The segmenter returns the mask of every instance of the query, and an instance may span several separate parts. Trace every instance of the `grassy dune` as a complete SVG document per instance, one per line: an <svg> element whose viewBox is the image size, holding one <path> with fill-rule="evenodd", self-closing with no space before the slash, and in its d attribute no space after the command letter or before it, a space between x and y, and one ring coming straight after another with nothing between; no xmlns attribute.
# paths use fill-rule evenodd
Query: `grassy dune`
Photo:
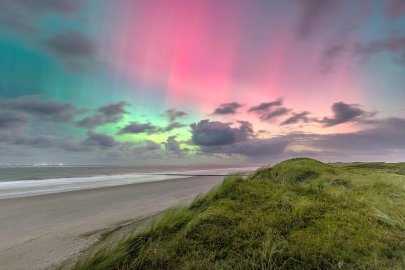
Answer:
<svg viewBox="0 0 405 270"><path fill-rule="evenodd" d="M405 269L405 164L394 164L376 163L326 164L310 159L292 159L268 168L262 168L246 178L238 175L226 177L222 184L207 194L197 198L188 206L168 210L164 216L142 232L130 235L111 248L101 250L88 256L77 263L73 269L368 269Z"/></svg>

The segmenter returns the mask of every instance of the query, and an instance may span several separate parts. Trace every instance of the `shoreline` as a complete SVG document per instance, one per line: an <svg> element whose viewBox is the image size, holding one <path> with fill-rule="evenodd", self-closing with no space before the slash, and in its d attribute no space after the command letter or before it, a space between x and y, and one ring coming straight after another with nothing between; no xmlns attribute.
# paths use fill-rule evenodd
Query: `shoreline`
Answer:
<svg viewBox="0 0 405 270"><path fill-rule="evenodd" d="M196 172L198 171L173 172L133 173L98 175L96 174L91 176L79 177L74 176L72 177L48 178L40 179L0 181L0 200L54 194L66 192L85 190L99 188L121 186L141 183L165 181L176 179L202 176L206 177L211 176L215 177L220 176L224 177L233 174L247 175L251 172L246 167L232 172L226 173L222 171L213 171L209 170Z"/></svg>
<svg viewBox="0 0 405 270"><path fill-rule="evenodd" d="M131 184L125 185L64 192L27 197L2 199L0 207L0 261L5 269L52 269L77 257L102 239L102 235L126 226L125 223L135 222L142 217L149 217L173 206L189 202L196 196L209 190L222 181L223 176L199 176L193 177Z"/></svg>

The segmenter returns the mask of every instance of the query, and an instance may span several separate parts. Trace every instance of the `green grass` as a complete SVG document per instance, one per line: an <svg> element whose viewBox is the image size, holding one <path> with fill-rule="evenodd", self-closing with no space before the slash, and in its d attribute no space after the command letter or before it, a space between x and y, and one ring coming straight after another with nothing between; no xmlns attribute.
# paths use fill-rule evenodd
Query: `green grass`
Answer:
<svg viewBox="0 0 405 270"><path fill-rule="evenodd" d="M205 195L198 197L189 206L170 209L164 216L142 232L130 235L109 249L104 249L81 260L73 269L292 269L405 269L405 175L405 164L394 164L376 163L326 164L310 159L291 159L271 167L260 169L248 177L236 175L226 177L223 183Z"/></svg>

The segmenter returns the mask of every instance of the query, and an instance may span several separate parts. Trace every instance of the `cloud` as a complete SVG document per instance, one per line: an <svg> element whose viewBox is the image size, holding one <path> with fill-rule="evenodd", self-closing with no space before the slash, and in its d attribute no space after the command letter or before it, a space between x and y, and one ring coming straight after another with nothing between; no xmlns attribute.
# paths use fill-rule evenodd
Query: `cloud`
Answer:
<svg viewBox="0 0 405 270"><path fill-rule="evenodd" d="M277 156L283 153L289 142L289 138L279 137L264 139L255 138L252 124L247 121L238 121L239 127L237 128L232 128L229 124L213 121L203 120L195 124L191 124L192 132L192 140L194 144L200 146L200 152L205 153L227 154L231 155L235 154L247 156L253 158L261 158L271 156Z"/></svg>
<svg viewBox="0 0 405 270"><path fill-rule="evenodd" d="M178 118L186 116L187 114L186 112L177 110L175 109L169 109L165 111L164 115L168 118L170 122L173 122L177 120Z"/></svg>
<svg viewBox="0 0 405 270"><path fill-rule="evenodd" d="M88 147L82 144L78 141L67 138L60 138L60 136L39 134L40 135L25 134L20 131L16 132L17 131L11 132L8 129L8 133L0 133L0 142L5 143L8 145L22 146L32 148L42 149L47 148L52 148L60 150L64 150L69 152L88 151L93 150Z"/></svg>
<svg viewBox="0 0 405 270"><path fill-rule="evenodd" d="M176 136L169 136L166 142L162 144L166 145L165 146L165 150L170 153L183 156L188 153L188 149L183 149L180 147L180 143L176 140Z"/></svg>
<svg viewBox="0 0 405 270"><path fill-rule="evenodd" d="M91 129L109 123L115 123L121 120L123 115L129 113L124 108L130 104L124 102L117 102L119 103L114 103L103 106L96 110L98 113L91 116L86 117L76 122L79 127L83 127Z"/></svg>
<svg viewBox="0 0 405 270"><path fill-rule="evenodd" d="M24 32L34 32L36 29L37 20L46 13L61 16L67 16L76 13L80 8L83 1L77 0L3 0L1 1L0 20L0 24L4 25L8 29L13 29Z"/></svg>
<svg viewBox="0 0 405 270"><path fill-rule="evenodd" d="M102 113L106 116L116 118L114 117L119 117L128 112L125 110L125 106L126 106L129 104L125 102L119 102L117 103L109 104L101 107L97 110Z"/></svg>
<svg viewBox="0 0 405 270"><path fill-rule="evenodd" d="M288 114L291 110L287 108L283 107L281 107L283 104L282 98L274 101L262 103L256 106L251 107L248 111L249 112L257 114L260 117L261 121L271 121L281 116Z"/></svg>
<svg viewBox="0 0 405 270"><path fill-rule="evenodd" d="M121 129L118 133L119 135L128 134L151 133L157 130L157 127L149 123L142 124L135 122L131 122L133 123L129 124Z"/></svg>
<svg viewBox="0 0 405 270"><path fill-rule="evenodd" d="M227 145L200 146L201 152L208 153L239 154L261 160L274 158L278 159L296 156L309 156L332 160L340 160L357 161L361 158L368 160L381 160L382 156L386 157L390 156L401 157L405 154L405 118L389 118L373 121L369 128L356 132L329 134L318 134L292 133L267 139L253 138Z"/></svg>
<svg viewBox="0 0 405 270"><path fill-rule="evenodd" d="M256 112L254 113L262 112L266 112L273 107L282 106L283 104L283 103L282 99L278 99L276 100L271 102L261 103L260 105L251 107L248 111L249 112Z"/></svg>
<svg viewBox="0 0 405 270"><path fill-rule="evenodd" d="M305 112L297 113L293 113L293 116L290 117L283 121L280 125L288 125L295 124L301 122L307 123L311 120L308 117L308 116L310 113L311 112L303 111Z"/></svg>
<svg viewBox="0 0 405 270"><path fill-rule="evenodd" d="M8 99L0 98L0 107L4 109L13 110L23 112L29 114L38 118L60 122L69 122L77 111L77 109L72 105L68 103L63 103L52 101L46 101L42 100L37 96L24 96L13 99Z"/></svg>
<svg viewBox="0 0 405 270"><path fill-rule="evenodd" d="M98 126L104 125L106 122L106 118L101 114L97 114L95 115L86 117L77 122L77 125L80 127L84 127L90 129L94 128Z"/></svg>
<svg viewBox="0 0 405 270"><path fill-rule="evenodd" d="M405 2L402 0L390 0L392 1L388 2L386 10L386 14L392 19L396 19L402 16L405 16Z"/></svg>
<svg viewBox="0 0 405 270"><path fill-rule="evenodd" d="M347 104L343 102L337 102L332 105L332 111L334 112L334 116L330 117L325 117L321 120L319 120L319 122L324 124L325 127L329 127L337 125L344 123L351 122L358 120L363 116L370 116L371 114L359 108L359 105L355 104Z"/></svg>
<svg viewBox="0 0 405 270"><path fill-rule="evenodd" d="M383 52L387 52L392 53L397 55L396 61L401 65L405 65L405 36L393 35L388 38L384 40L376 41L363 44L356 44L355 49L356 54L364 61L369 59L373 55Z"/></svg>
<svg viewBox="0 0 405 270"><path fill-rule="evenodd" d="M216 108L213 114L219 115L236 114L238 108L242 107L242 105L236 102L231 102L233 103L225 103L220 105L220 107Z"/></svg>
<svg viewBox="0 0 405 270"><path fill-rule="evenodd" d="M305 144L311 146L321 149L323 151L329 151L337 153L341 153L354 156L360 153L377 154L390 152L405 151L405 118L389 118L376 121L370 128L356 132L350 133L329 134L323 135L307 135L305 139Z"/></svg>
<svg viewBox="0 0 405 270"><path fill-rule="evenodd" d="M159 131L166 132L179 128L185 127L187 125L177 122L176 120L179 118L181 118L187 115L187 113L183 111L181 111L174 109L167 109L163 114L164 117L168 118L169 122L167 126L166 127L159 129L161 130Z"/></svg>
<svg viewBox="0 0 405 270"><path fill-rule="evenodd" d="M237 122L240 126L239 125L239 130L246 134L248 137L253 136L254 133L253 126L249 121L237 121Z"/></svg>
<svg viewBox="0 0 405 270"><path fill-rule="evenodd" d="M95 55L96 51L95 45L93 41L79 32L69 30L64 32L56 34L55 36L44 41L45 46L51 49L55 53L59 56L63 57L68 59L72 57L76 58L91 57Z"/></svg>
<svg viewBox="0 0 405 270"><path fill-rule="evenodd" d="M97 133L91 131L87 133L89 134L88 135L87 139L83 142L83 145L88 146L104 148L110 148L119 145L119 143L111 136L105 134Z"/></svg>
<svg viewBox="0 0 405 270"><path fill-rule="evenodd" d="M249 158L253 161L268 162L295 156L310 155L314 157L329 160L340 160L379 159L392 156L403 156L405 152L405 118L389 118L387 119L375 119L364 126L368 128L357 132L330 134L291 133L270 138L260 138L254 137L254 131L251 123L244 121L236 122L237 127L233 127L229 124L214 121L204 120L192 125L192 143L200 147L196 157L213 157L219 153L223 158L236 156ZM129 142L123 143L117 141L110 135L89 131L84 141L78 141L56 135L38 134L21 134L21 130L15 130L8 128L0 130L0 139L1 145L22 153L34 151L47 155L53 153L59 153L58 156L69 155L84 159L101 161L100 156L104 155L106 159L110 161L114 158L127 158L141 155L144 160L148 159L153 160L166 158L171 154L181 157L185 157L189 150L180 148L180 143L175 136L171 136L163 144L166 152L160 151L162 146L149 140L139 143L133 143ZM53 148L52 152L48 150L45 148ZM81 152L78 156L75 152Z"/></svg>
<svg viewBox="0 0 405 270"><path fill-rule="evenodd" d="M332 72L336 65L337 60L342 54L345 50L345 45L343 44L332 44L334 45L326 46L324 50L321 55L320 66L321 64L321 72L324 73L328 73Z"/></svg>
<svg viewBox="0 0 405 270"><path fill-rule="evenodd" d="M252 158L260 158L274 156L279 156L284 153L285 150L289 143L289 140L282 138L260 139L255 138L244 141L235 143L235 144L215 146L202 146L200 151L207 153L213 153L236 154L245 155Z"/></svg>
<svg viewBox="0 0 405 270"><path fill-rule="evenodd" d="M24 16L23 16L17 11L7 6L7 2L4 6L2 2L2 8L5 8L1 11L0 9L0 25L7 29L11 29L27 33L35 31L35 27L31 24L30 20Z"/></svg>
<svg viewBox="0 0 405 270"><path fill-rule="evenodd" d="M11 2L11 3L32 13L53 12L60 14L67 14L75 12L79 9L80 1L76 0L34 0L36 1L28 0L4 0L7 2Z"/></svg>
<svg viewBox="0 0 405 270"><path fill-rule="evenodd" d="M176 136L169 136L166 143L164 143L165 145L165 149L170 152L178 152L182 149L180 149L180 145L176 140Z"/></svg>
<svg viewBox="0 0 405 270"><path fill-rule="evenodd" d="M179 128L185 127L187 125L176 122L173 122L171 123L170 123L165 127L162 129L161 130L161 131L166 132Z"/></svg>
<svg viewBox="0 0 405 270"><path fill-rule="evenodd" d="M249 122L240 122L240 128L232 128L228 124L216 121L204 120L199 121L201 122L194 123L190 125L192 133L192 141L195 145L204 146L211 146L226 145L235 143L239 141L244 141L253 136L252 132L252 128Z"/></svg>
<svg viewBox="0 0 405 270"><path fill-rule="evenodd" d="M31 122L31 117L28 115L24 113L12 111L6 110L8 111L0 111L0 129L4 129L17 128L25 125Z"/></svg>
<svg viewBox="0 0 405 270"><path fill-rule="evenodd" d="M137 149L139 150L146 151L153 151L160 150L160 145L150 140L147 140L143 142L142 143Z"/></svg>
<svg viewBox="0 0 405 270"><path fill-rule="evenodd" d="M14 137L10 140L12 144L19 145L28 145L32 147L36 147L43 148L52 147L60 143L58 139L55 136L49 135L30 136L26 135L19 135Z"/></svg>
<svg viewBox="0 0 405 270"><path fill-rule="evenodd" d="M322 22L326 19L331 16L331 14L337 10L337 6L339 5L341 1L329 0L307 0L303 1L299 0L295 1L301 4L303 9L300 18L298 26L298 36L302 38L306 38L310 36L319 26L323 26Z"/></svg>
<svg viewBox="0 0 405 270"><path fill-rule="evenodd" d="M140 156L144 157L151 153L156 154L161 151L161 145L150 140L144 140L146 141L136 142L123 142L117 149L117 151L120 151L122 155L126 155L130 157L135 153L137 157Z"/></svg>
<svg viewBox="0 0 405 270"><path fill-rule="evenodd" d="M281 116L287 115L291 110L284 107L279 107L281 108L277 108L269 112L263 113L260 117L261 120L264 121L270 121L277 118Z"/></svg>

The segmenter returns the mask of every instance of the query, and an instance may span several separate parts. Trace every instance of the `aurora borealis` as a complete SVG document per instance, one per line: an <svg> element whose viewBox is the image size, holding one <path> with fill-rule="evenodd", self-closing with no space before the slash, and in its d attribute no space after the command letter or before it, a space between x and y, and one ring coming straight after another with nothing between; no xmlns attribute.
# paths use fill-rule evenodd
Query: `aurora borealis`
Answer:
<svg viewBox="0 0 405 270"><path fill-rule="evenodd" d="M66 164L223 163L267 163L294 156L308 156L327 161L367 160L404 161L405 152L405 0L284 0L200 0L196 1L178 0L86 0L3 0L0 11L0 164L62 163Z"/></svg>

